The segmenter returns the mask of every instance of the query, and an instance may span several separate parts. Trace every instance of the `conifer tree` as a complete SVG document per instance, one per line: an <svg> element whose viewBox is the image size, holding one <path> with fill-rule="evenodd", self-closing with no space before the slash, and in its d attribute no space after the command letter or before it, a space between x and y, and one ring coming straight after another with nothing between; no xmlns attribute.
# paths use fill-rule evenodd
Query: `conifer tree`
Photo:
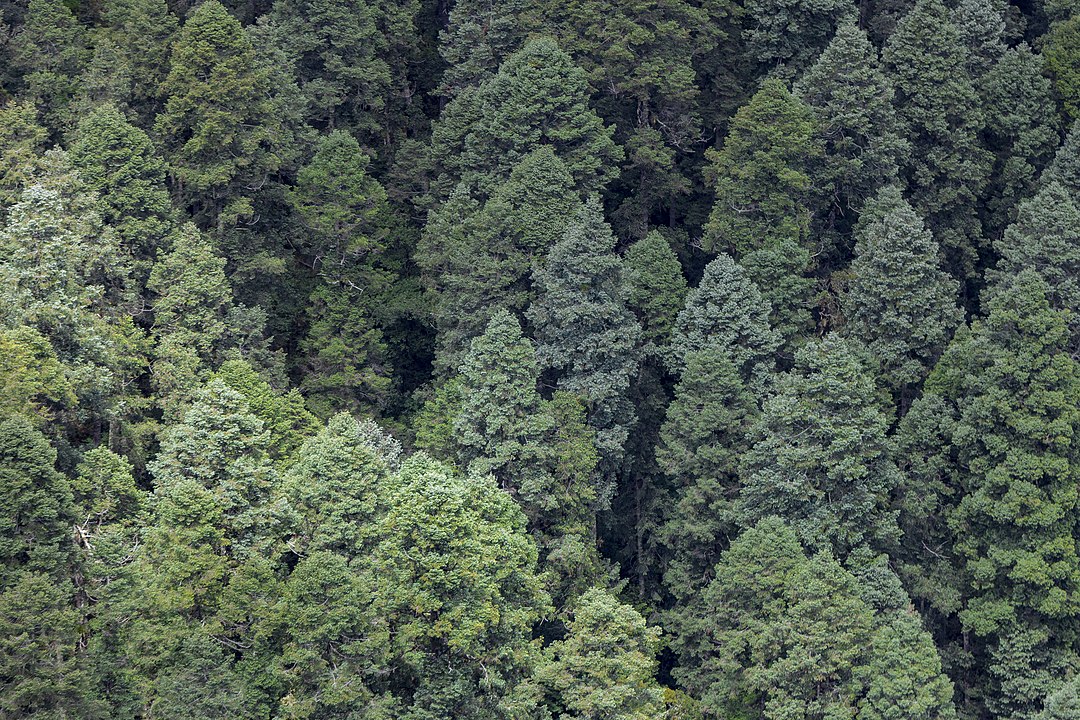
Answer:
<svg viewBox="0 0 1080 720"><path fill-rule="evenodd" d="M743 486L735 507L736 519L744 529L771 515L783 518L808 548L831 550L842 558L859 547L887 548L899 538L895 513L888 502L900 479L890 455L891 446L886 434L890 424L889 414L880 407L873 378L856 343L831 337L805 345L796 353L794 369L776 379L776 394L766 400L760 417L751 431L752 447L742 458L741 471Z"/></svg>
<svg viewBox="0 0 1080 720"><path fill-rule="evenodd" d="M347 556L324 550L312 550L304 553L282 588L282 593L273 610L271 625L283 640L280 650L272 646L265 661L272 667L276 689L283 694L278 705L291 717L320 718L359 716L381 711L393 704L393 697L381 697L372 686L377 684L373 667L386 667L389 660L385 645L387 639L370 616L370 598L377 585L372 585L373 578L351 569Z"/></svg>
<svg viewBox="0 0 1080 720"><path fill-rule="evenodd" d="M492 3L485 0L466 0L455 4L450 11L447 27L440 33L439 52L448 65L442 79L441 91L452 98L466 88L474 88L494 75L505 58L518 49L528 34L539 26L539 20L536 11L520 0L501 3Z"/></svg>
<svg viewBox="0 0 1080 720"><path fill-rule="evenodd" d="M55 351L48 339L35 329L21 325L11 329L0 331L0 412L5 416L21 416L40 426L54 419L57 410L77 405L78 401L65 367L58 361Z"/></svg>
<svg viewBox="0 0 1080 720"><path fill-rule="evenodd" d="M148 290L153 294L154 325L151 333L157 344L152 369L159 405L174 413L205 376L219 361L226 330L226 319L232 304L232 290L224 272L225 261L193 225L187 224L172 235L171 247L157 258L147 284Z"/></svg>
<svg viewBox="0 0 1080 720"><path fill-rule="evenodd" d="M46 125L55 135L68 130L74 122L70 105L79 88L79 77L90 58L86 29L81 25L67 6L59 0L34 0L27 5L25 22L14 40L15 63L24 77L29 95L41 104Z"/></svg>
<svg viewBox="0 0 1080 720"><path fill-rule="evenodd" d="M597 445L603 464L600 471L612 477L621 470L626 440L635 420L628 393L640 361L640 325L625 305L626 287L622 261L614 252L615 241L611 229L604 220L600 203L592 198L570 223L563 238L551 249L545 266L534 275L540 294L527 313L535 329L538 361L542 369L554 372L558 388L583 398L588 409L589 425L597 430Z"/></svg>
<svg viewBox="0 0 1080 720"><path fill-rule="evenodd" d="M942 661L932 637L923 627L918 613L908 607L890 612L887 619L883 618L870 640L870 650L864 664L857 667L854 674L860 684L859 716L872 720L884 720L888 718L919 718L932 717L946 720L956 716L952 700L954 689L951 681L942 671Z"/></svg>
<svg viewBox="0 0 1080 720"><path fill-rule="evenodd" d="M713 580L699 604L694 631L680 638L678 646L687 661L677 670L680 680L702 698L705 711L718 715L756 712L771 720L789 717L822 718L858 715L900 718L953 718L952 687L943 674L930 638L915 619L898 608L877 606L866 600L868 587L825 551L808 557L798 543L795 531L776 518L768 518L743 533L722 557Z"/></svg>
<svg viewBox="0 0 1080 720"><path fill-rule="evenodd" d="M461 180L485 193L491 192L498 181L505 178L523 157L543 144L551 145L556 156L565 163L577 190L583 196L601 190L616 174L622 151L612 140L613 128L607 127L588 106L589 89L585 74L553 39L540 37L530 40L502 63L497 74L472 92L461 94L447 107L441 129L433 131L432 155L444 170L438 183L448 192Z"/></svg>
<svg viewBox="0 0 1080 720"><path fill-rule="evenodd" d="M468 342L483 331L493 306L503 306L522 313L535 298L531 273L542 266L549 251L561 237L581 204L566 166L554 153L550 146L540 146L522 159L483 205L479 204L462 184L445 204L430 215L417 251L417 260L428 276L428 285L439 294L435 320L439 329L437 367L456 368L468 346Z"/></svg>
<svg viewBox="0 0 1080 720"><path fill-rule="evenodd" d="M44 435L25 418L14 416L4 420L0 426L0 472L3 478L2 487L3 518L0 522L0 590L16 583L20 572L39 573L58 582L67 576L71 554L70 534L74 511L72 493L67 479L55 470L56 452Z"/></svg>
<svg viewBox="0 0 1080 720"><path fill-rule="evenodd" d="M832 40L816 61L795 84L794 92L811 107L818 123L818 134L824 142L825 154L822 166L815 170L815 183L829 200L820 212L818 233L846 235L852 228L856 213L861 210L863 203L894 178L909 149L907 142L901 138L895 111L892 105L894 91L889 77L881 70L877 52L863 31L850 18L840 23ZM842 237L833 241L833 254L848 249Z"/></svg>
<svg viewBox="0 0 1080 720"><path fill-rule="evenodd" d="M220 379L243 396L253 414L260 419L269 435L267 446L269 455L279 463L291 462L306 439L317 433L321 425L315 416L306 409L303 397L296 388L285 391L275 388L246 361L236 359L224 361L212 377Z"/></svg>
<svg viewBox="0 0 1080 720"><path fill-rule="evenodd" d="M36 107L29 101L7 101L0 109L0 221L6 214L7 208L16 201L21 193L30 183L39 170L48 132L38 124Z"/></svg>
<svg viewBox="0 0 1080 720"><path fill-rule="evenodd" d="M775 361L773 356L781 341L769 324L769 307L746 271L725 254L721 254L706 266L702 282L687 295L686 304L676 320L666 358L670 370L677 375L683 373L688 357L692 352L719 347L727 352L742 382L758 396L762 396L768 384Z"/></svg>
<svg viewBox="0 0 1080 720"><path fill-rule="evenodd" d="M961 43L959 33L940 0L918 0L890 37L883 51L883 60L896 88L894 103L907 139L911 144L911 152L901 169L901 177L906 184L910 200L946 253L950 271L960 279L970 278L978 264L981 239L976 214L977 202L985 185L991 161L990 154L978 146L978 134L984 122L976 91L966 68L970 53Z"/></svg>
<svg viewBox="0 0 1080 720"><path fill-rule="evenodd" d="M864 599L866 587L826 552L808 557L798 543L795 532L776 518L768 518L744 532L718 562L715 579L702 597L695 634L680 638L679 647L687 661L677 671L680 681L701 696L705 711L718 716L756 712L771 720L789 717L822 718L859 715L900 718L953 718L950 683L943 675L929 636L913 620L890 608L876 608ZM883 677L876 674L888 665L895 674ZM880 681L866 685L868 677Z"/></svg>
<svg viewBox="0 0 1080 720"><path fill-rule="evenodd" d="M107 27L99 36L113 44L117 58L115 62L122 65L128 74L128 97L119 98L119 102L126 102L141 120L140 127L149 127L162 108L162 86L169 71L170 50L178 27L177 18L170 13L166 0L108 0L102 9L102 19Z"/></svg>
<svg viewBox="0 0 1080 720"><path fill-rule="evenodd" d="M539 368L531 342L523 336L519 322L505 310L497 310L483 335L473 340L454 387L459 399L452 419L453 441L460 465L475 473L494 476L499 485L518 501L529 519L531 531L543 553L544 566L557 574L556 600L565 600L567 588L596 575L599 564L593 541L596 503L600 492L607 489L603 478L595 478L597 461L595 433L585 427L583 409L572 396L560 391L548 402L537 392Z"/></svg>
<svg viewBox="0 0 1080 720"><path fill-rule="evenodd" d="M546 23L562 46L586 72L598 113L616 126L616 140L625 148L627 159L617 185L622 201L610 216L619 233L639 239L647 235L649 223L659 211L682 215L687 195L693 190L689 158L706 133L702 120L700 68L726 34L736 11L726 3L675 2L643 4L634 0L607 1L544 2Z"/></svg>
<svg viewBox="0 0 1080 720"><path fill-rule="evenodd" d="M663 691L654 678L656 663L654 658L660 643L660 629L647 626L645 619L633 608L620 602L605 590L594 588L582 595L575 604L566 637L551 644L546 651L546 659L537 672L538 681L548 688L548 705L558 718L594 720L616 717L628 720L646 720L664 715Z"/></svg>
<svg viewBox="0 0 1080 720"><path fill-rule="evenodd" d="M999 0L961 0L951 11L950 20L957 30L961 44L966 51L965 68L973 81L977 81L989 72L992 67L999 62L1008 48L1005 41L1006 27L1005 15L1006 5Z"/></svg>
<svg viewBox="0 0 1080 720"><path fill-rule="evenodd" d="M252 414L242 395L216 378L199 391L193 404L186 408L181 422L170 427L163 433L161 451L149 467L157 486L157 503L176 512L183 512L182 495L193 491L213 505L221 523L215 529L229 539L229 556L240 557L256 549L268 528L260 522L275 481L266 453L269 436L260 420Z"/></svg>
<svg viewBox="0 0 1080 720"><path fill-rule="evenodd" d="M375 527L377 542L371 554L361 559L357 569L373 592L368 597L370 618L377 619L391 669L379 682L399 702L403 716L430 717L515 717L528 713L535 703L528 686L539 651L532 641L532 627L549 609L549 600L536 573L537 551L525 530L526 516L490 477L471 472L463 476L421 455L407 461L383 499L387 510Z"/></svg>
<svg viewBox="0 0 1080 720"><path fill-rule="evenodd" d="M914 390L930 371L955 329L962 321L962 313L956 304L957 284L940 266L940 249L911 206L903 199L897 186L891 185L882 190L865 208L856 230L856 257L851 266L851 280L846 302L848 306L845 333L865 344L876 361L885 384L899 397L902 411L912 399Z"/></svg>
<svg viewBox="0 0 1080 720"><path fill-rule="evenodd" d="M532 343L523 336L517 319L504 309L494 314L483 335L475 339L461 367L461 409L454 423L461 464L481 474L493 474L502 488L511 489L529 505L541 505L551 479L542 466L543 452L542 439L550 428L550 418L541 412L542 399L536 389L540 371Z"/></svg>
<svg viewBox="0 0 1080 720"><path fill-rule="evenodd" d="M624 258L628 291L627 302L642 325L642 338L656 352L668 342L679 313L684 306L687 293L687 285L678 258L667 239L658 231L653 231L628 248Z"/></svg>
<svg viewBox="0 0 1080 720"><path fill-rule="evenodd" d="M1066 189L1076 194L1080 194L1080 124L1074 124L1066 136L1064 141L1056 152L1053 160L1040 179L1041 184L1054 181L1059 183Z"/></svg>
<svg viewBox="0 0 1080 720"><path fill-rule="evenodd" d="M1035 196L1020 205L1017 219L994 246L1000 257L997 268L986 274L991 281L1002 284L1025 269L1034 269L1047 285L1049 303L1054 309L1070 313L1067 321L1070 329L1069 347L1075 350L1080 348L1080 321L1077 317L1077 310L1080 306L1080 208L1077 204L1077 196L1052 179L1043 186Z"/></svg>
<svg viewBox="0 0 1080 720"><path fill-rule="evenodd" d="M1046 61L1046 66L1053 78L1056 92L1063 105L1066 118L1075 122L1080 116L1080 73L1077 69L1080 56L1080 15L1074 10L1070 16L1053 23L1044 39L1043 53Z"/></svg>
<svg viewBox="0 0 1080 720"><path fill-rule="evenodd" d="M68 432L104 432L110 417L118 422L123 413L116 412L118 403L142 364L140 340L129 313L131 294L127 260L112 229L104 226L95 208L96 198L86 191L63 152L49 151L41 176L20 195L20 201L10 208L6 226L0 229L0 323L10 328L25 324L48 339L78 398L78 407L67 407L63 422Z"/></svg>
<svg viewBox="0 0 1080 720"><path fill-rule="evenodd" d="M325 418L340 410L370 410L384 406L390 386L390 373L383 336L373 320L379 301L394 278L382 260L390 223L386 194L380 183L366 173L370 161L352 136L339 129L322 138L312 160L299 171L295 187L288 191L288 198L301 220L296 248L301 259L321 279L309 298L310 327L301 344L305 357L302 386L315 413Z"/></svg>
<svg viewBox="0 0 1080 720"><path fill-rule="evenodd" d="M0 714L7 717L54 718L75 716L89 720L108 717L91 683L91 678L78 653L80 637L79 614L70 603L72 588L68 580L60 582L46 574L26 571L18 574L11 584L0 593Z"/></svg>
<svg viewBox="0 0 1080 720"><path fill-rule="evenodd" d="M1076 399L1080 390L1080 367L1068 351L1067 315L1050 307L1047 285L1033 269L1002 277L987 300L987 317L956 338L926 384L926 393L941 398L942 410L955 418L947 427L944 471L958 494L947 514L963 603L957 615L988 658L975 679L975 693L982 695L990 712L1028 718L1039 711L1043 698L1066 679L1066 668L1077 658L1071 642L1080 628L1080 614L1073 599L1080 581L1080 559L1074 549L1076 464L1073 437L1080 426Z"/></svg>
<svg viewBox="0 0 1080 720"><path fill-rule="evenodd" d="M1074 677L1059 688L1048 695L1044 703L1044 710L1037 716L1038 720L1066 720L1080 711L1080 682Z"/></svg>
<svg viewBox="0 0 1080 720"><path fill-rule="evenodd" d="M289 200L301 219L302 225L297 244L302 260L315 271L333 282L342 282L347 278L366 287L373 281L354 269L372 265L374 258L384 249L388 214L386 194L380 183L368 174L370 158L364 154L356 140L346 132L337 130L321 138L314 156L298 173L295 186L288 194Z"/></svg>
<svg viewBox="0 0 1080 720"><path fill-rule="evenodd" d="M121 249L134 257L132 273L140 288L145 285L157 250L162 246L171 227L172 208L165 183L167 166L158 156L149 137L141 130L131 125L113 105L104 105L80 121L70 153L72 163L89 189L97 193L99 211L103 220L118 232Z"/></svg>
<svg viewBox="0 0 1080 720"><path fill-rule="evenodd" d="M687 355L686 366L660 431L660 441L656 448L657 463L673 482L673 491L663 514L663 521L656 540L665 550L666 560L663 578L667 591L683 605L707 584L720 553L735 530L733 505L739 489L739 464L741 456L749 449L749 430L757 415L757 404L732 361L730 351L719 345L692 351ZM670 621L676 628L681 624L680 607L674 610Z"/></svg>
<svg viewBox="0 0 1080 720"><path fill-rule="evenodd" d="M391 83L391 71L386 61L388 44L378 25L379 6L360 0L277 0L270 16L287 57L295 65L298 82L307 105L308 122L318 127L349 129L371 139L379 138L383 130L380 116L385 107Z"/></svg>
<svg viewBox="0 0 1080 720"><path fill-rule="evenodd" d="M804 2L787 3L770 0L752 0L745 5L744 27L743 34L749 50L764 68L783 66L785 71L794 75L808 67L828 44L842 17L849 12L849 5L835 0L820 3Z"/></svg>
<svg viewBox="0 0 1080 720"><path fill-rule="evenodd" d="M1018 47L1007 50L981 80L979 88L986 118L985 142L996 158L987 192L988 196L989 216L986 226L990 237L996 240L1007 225L1014 220L1018 202L1032 194L1038 174L1049 162L1058 142L1057 121L1050 81L1042 75L1042 60L1022 42Z"/></svg>
<svg viewBox="0 0 1080 720"><path fill-rule="evenodd" d="M249 188L257 187L276 166L274 154L268 151L272 138L267 70L259 65L252 41L219 1L209 0L194 9L181 29L174 44L169 73L161 87L167 98L164 109L155 120L154 130L169 164L172 188L179 205L189 211L201 229L225 229L253 211Z"/></svg>
<svg viewBox="0 0 1080 720"><path fill-rule="evenodd" d="M715 179L716 201L705 228L702 244L708 252L728 252L744 267L770 304L774 326L788 344L809 325L810 281L803 277L810 267L808 240L814 193L811 175L812 166L820 160L823 150L816 132L814 114L807 104L791 94L781 81L771 78L735 116L721 150L707 153L713 163L710 172Z"/></svg>
<svg viewBox="0 0 1080 720"><path fill-rule="evenodd" d="M282 487L289 504L293 537L289 542L290 550L300 556L319 551L331 551L351 560L367 549L371 527L377 516L379 492L397 460L392 451L384 456L372 442L377 429L372 423L362 424L348 414L342 413L333 417L323 429L301 447L294 462L284 477Z"/></svg>

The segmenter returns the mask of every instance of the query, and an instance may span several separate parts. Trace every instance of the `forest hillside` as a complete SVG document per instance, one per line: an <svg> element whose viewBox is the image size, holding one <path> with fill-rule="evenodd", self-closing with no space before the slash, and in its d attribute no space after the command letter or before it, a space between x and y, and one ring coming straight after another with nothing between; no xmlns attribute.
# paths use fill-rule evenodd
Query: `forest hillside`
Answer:
<svg viewBox="0 0 1080 720"><path fill-rule="evenodd" d="M0 0L0 720L1080 720L1080 48L1080 3L1058 0Z"/></svg>

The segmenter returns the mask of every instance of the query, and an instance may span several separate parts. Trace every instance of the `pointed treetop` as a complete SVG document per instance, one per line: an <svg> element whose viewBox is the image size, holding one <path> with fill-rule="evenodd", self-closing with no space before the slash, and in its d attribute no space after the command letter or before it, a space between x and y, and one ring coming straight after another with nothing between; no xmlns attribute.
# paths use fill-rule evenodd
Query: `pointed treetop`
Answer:
<svg viewBox="0 0 1080 720"><path fill-rule="evenodd" d="M769 324L769 308L758 289L742 268L727 254L719 254L706 268L702 280L687 296L685 306L676 319L666 360L672 372L682 373L690 353L714 346L727 349L743 381L759 391L763 390L774 362L773 356L781 341Z"/></svg>

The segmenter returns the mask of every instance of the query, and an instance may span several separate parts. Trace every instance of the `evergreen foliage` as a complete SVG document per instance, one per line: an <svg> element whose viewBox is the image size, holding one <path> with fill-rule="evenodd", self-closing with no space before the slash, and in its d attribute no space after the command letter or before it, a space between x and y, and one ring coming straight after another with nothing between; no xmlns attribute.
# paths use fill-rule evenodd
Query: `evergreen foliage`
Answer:
<svg viewBox="0 0 1080 720"><path fill-rule="evenodd" d="M985 121L976 90L967 68L970 52L960 41L960 34L940 0L918 0L900 22L883 50L883 61L896 89L894 104L911 151L900 171L915 210L921 214L946 253L950 271L959 278L966 279L974 273L979 260L981 237L977 216L977 201L985 185L992 157L978 145L978 135Z"/></svg>
<svg viewBox="0 0 1080 720"><path fill-rule="evenodd" d="M0 720L646 720L1075 720L1080 706L1080 459L1076 431L1080 424L1080 13L1071 0L549 0L0 0Z"/></svg>
<svg viewBox="0 0 1080 720"><path fill-rule="evenodd" d="M865 206L856 230L856 256L850 268L846 334L861 341L875 358L886 385L900 398L903 408L940 356L952 333L963 319L956 305L957 285L940 267L940 248L913 209L902 197L898 188L894 185L885 188Z"/></svg>

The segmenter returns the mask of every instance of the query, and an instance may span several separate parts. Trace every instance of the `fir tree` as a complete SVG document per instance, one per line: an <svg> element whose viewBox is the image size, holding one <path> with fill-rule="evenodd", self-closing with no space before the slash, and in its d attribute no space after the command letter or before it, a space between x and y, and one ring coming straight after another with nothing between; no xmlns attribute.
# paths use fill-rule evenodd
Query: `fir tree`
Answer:
<svg viewBox="0 0 1080 720"><path fill-rule="evenodd" d="M906 183L911 202L945 250L951 272L960 279L970 278L978 265L980 249L980 230L976 217L977 201L984 187L991 160L988 153L978 146L977 136L984 123L976 92L966 67L969 55L941 0L918 0L890 37L883 51L883 60L896 88L894 103L907 140L911 143L911 152L901 169L901 177Z"/></svg>
<svg viewBox="0 0 1080 720"><path fill-rule="evenodd" d="M669 340L678 315L684 305L687 293L687 284L677 257L667 239L658 231L652 231L644 238L631 245L627 250L624 258L628 291L627 302L642 325L642 337L657 353Z"/></svg>
<svg viewBox="0 0 1080 720"><path fill-rule="evenodd" d="M495 313L484 334L475 339L460 369L462 405L454 423L461 464L481 474L493 474L502 488L511 489L529 505L542 505L551 480L542 466L543 453L542 438L550 430L550 418L541 412L542 399L536 390L539 370L532 343L523 336L519 322L504 309Z"/></svg>
<svg viewBox="0 0 1080 720"><path fill-rule="evenodd" d="M1056 92L1064 107L1065 116L1072 122L1080 118L1080 73L1077 69L1080 56L1080 15L1074 12L1071 16L1053 23L1044 39L1043 52L1048 70L1053 78Z"/></svg>
<svg viewBox="0 0 1080 720"><path fill-rule="evenodd" d="M764 67L783 66L788 73L795 74L809 66L826 46L849 6L845 3L834 0L822 3L800 2L775 2L771 0L752 0L745 5L743 34L749 50Z"/></svg>
<svg viewBox="0 0 1080 720"><path fill-rule="evenodd" d="M540 294L527 313L536 330L537 358L542 369L554 371L558 388L583 398L588 409L589 423L597 432L597 443L603 463L601 472L612 477L621 470L626 440L635 420L627 393L639 363L640 326L625 304L626 287L622 262L613 252L615 241L610 228L604 220L600 203L595 199L589 201L571 222L564 236L551 250L544 268L534 274Z"/></svg>
<svg viewBox="0 0 1080 720"><path fill-rule="evenodd" d="M1002 284L1025 269L1034 269L1047 285L1049 302L1054 309L1071 313L1067 320L1070 330L1069 348L1080 349L1080 320L1076 316L1080 303L1080 210L1076 203L1076 196L1056 181L1050 180L1033 198L1021 203L1016 221L1005 232L1003 238L994 244L1000 258L997 268L987 273L989 280Z"/></svg>
<svg viewBox="0 0 1080 720"><path fill-rule="evenodd" d="M497 74L472 92L459 95L446 110L442 130L433 131L433 157L446 169L438 183L449 190L460 180L489 193L498 180L505 178L523 157L543 144L551 144L556 156L565 163L579 193L584 196L602 189L616 174L622 152L612 139L613 128L605 127L601 120L588 106L589 89L584 72L550 38L537 38L529 41L502 64Z"/></svg>
<svg viewBox="0 0 1080 720"><path fill-rule="evenodd" d="M803 277L810 268L808 241L813 191L811 171L823 153L811 108L790 93L781 81L772 79L736 114L721 150L708 153L713 163L710 172L715 179L716 199L701 242L707 251L731 253L758 285L771 308L774 325L788 344L809 325L809 281Z"/></svg>
<svg viewBox="0 0 1080 720"><path fill-rule="evenodd" d="M298 82L308 109L308 121L317 127L342 128L361 133L366 138L378 139L384 131L381 115L385 108L391 84L391 70L386 60L389 45L378 24L381 7L361 0L282 0L275 2L270 16L279 42L290 62L294 64Z"/></svg>
<svg viewBox="0 0 1080 720"><path fill-rule="evenodd" d="M358 267L371 266L375 257L385 248L388 217L386 194L381 185L367 173L370 161L354 138L339 129L322 138L312 159L298 172L295 187L288 192L289 201L301 219L302 225L297 248L304 262L330 281L342 282L346 278L356 283L371 284L365 273L348 272Z"/></svg>
<svg viewBox="0 0 1080 720"><path fill-rule="evenodd" d="M78 653L80 637L79 614L70 603L72 588L68 581L58 582L48 575L26 571L19 574L11 585L0 593L0 714L10 717L56 718L74 715L89 720L108 717L95 693L90 677Z"/></svg>
<svg viewBox="0 0 1080 720"><path fill-rule="evenodd" d="M90 58L86 30L78 21L67 6L58 0L33 0L27 7L25 22L14 40L14 53L17 67L23 74L29 94L42 105L44 122L54 134L69 130L74 119L69 106L79 88L79 77Z"/></svg>
<svg viewBox="0 0 1080 720"><path fill-rule="evenodd" d="M169 71L170 50L178 25L165 0L109 0L102 9L102 19L107 26L102 35L112 43L117 57L115 63L123 66L128 75L128 97L118 98L120 102L126 102L138 115L142 121L140 127L150 126L155 115L161 111L163 101L161 88Z"/></svg>
<svg viewBox="0 0 1080 720"><path fill-rule="evenodd" d="M388 510L375 526L376 546L357 566L370 589L368 611L378 622L387 645L390 670L380 682L401 704L402 710L418 716L440 717L489 715L514 717L532 706L527 684L538 656L530 629L549 609L549 600L535 571L538 552L525 531L525 515L491 478L471 473L463 477L421 455L407 461L383 499Z"/></svg>
<svg viewBox="0 0 1080 720"><path fill-rule="evenodd" d="M899 538L895 512L889 506L890 495L901 479L890 457L890 443L886 435L891 418L879 405L872 374L868 370L859 348L850 341L830 337L804 346L796 355L794 369L776 379L776 394L766 400L760 417L751 432L752 448L741 459L742 489L734 510L740 526L747 528L764 518L775 515L789 523L803 543L813 549L829 549L841 557L864 545L885 549Z"/></svg>
<svg viewBox="0 0 1080 720"><path fill-rule="evenodd" d="M599 493L608 487L596 478L595 434L584 426L584 412L572 396L558 391L551 401L544 401L536 389L540 371L531 342L523 337L518 321L505 310L496 311L484 334L474 340L453 388L460 398L456 414L446 420L453 425L453 441L460 464L471 472L493 475L500 486L515 498L529 517L530 528L543 554L544 565L556 573L556 600L565 600L568 588L596 576L599 565L592 539L595 527L594 514Z"/></svg>
<svg viewBox="0 0 1080 720"><path fill-rule="evenodd" d="M562 236L570 219L575 215L580 205L569 171L549 146L541 146L524 157L482 206L462 185L448 201L430 215L417 250L417 262L425 269L429 286L439 294L435 320L439 329L437 367L456 368L471 339L483 331L493 307L502 306L522 313L535 298L531 275L544 261L549 251Z"/></svg>
<svg viewBox="0 0 1080 720"><path fill-rule="evenodd" d="M826 552L808 557L799 545L795 532L776 518L766 519L744 533L723 556L716 568L716 578L703 595L694 634L683 636L681 644L688 661L678 672L685 685L701 694L706 711L714 714L760 712L763 717L776 720L787 717L824 718L855 714L898 718L953 718L950 683L942 674L931 639L918 625L918 620L890 607L877 607L866 600L868 587Z"/></svg>
<svg viewBox="0 0 1080 720"><path fill-rule="evenodd" d="M519 0L502 3L493 3L488 0L467 0L455 4L450 11L447 27L440 32L439 53L448 65L442 79L441 91L452 98L466 88L474 88L494 75L505 58L518 49L528 34L538 26L539 20L535 11Z"/></svg>
<svg viewBox="0 0 1080 720"><path fill-rule="evenodd" d="M1032 193L1038 174L1049 162L1058 142L1057 121L1050 81L1042 75L1042 61L1022 42L1018 47L1007 50L981 80L980 89L986 120L984 135L987 148L995 153L996 159L988 189L990 215L986 224L989 236L995 239L1015 217L1017 204Z"/></svg>
<svg viewBox="0 0 1080 720"><path fill-rule="evenodd" d="M663 578L668 592L683 604L707 584L720 554L734 530L733 504L739 489L739 464L741 456L749 449L749 430L757 415L757 404L731 360L730 351L722 346L710 346L688 353L685 368L661 428L655 457L661 469L673 480L674 490L665 509L656 541L665 549L666 563ZM670 623L679 628L682 607L673 611Z"/></svg>
<svg viewBox="0 0 1080 720"><path fill-rule="evenodd" d="M267 150L271 141L269 91L266 69L259 65L252 42L226 8L216 0L210 0L196 7L181 29L174 44L169 73L161 87L167 98L163 112L156 117L154 128L168 162L174 196L202 228L222 230L253 211L248 189L259 185L268 172L275 170L275 156Z"/></svg>
<svg viewBox="0 0 1080 720"><path fill-rule="evenodd" d="M819 215L817 232L827 235L838 233L842 236L832 241L832 254L842 254L847 248L846 238L862 205L894 177L909 148L901 135L892 101L894 92L890 79L880 68L877 52L863 31L850 19L841 23L828 47L796 83L794 92L810 106L817 120L819 135L824 142L825 152L823 165L815 170L815 183L829 200Z"/></svg>
<svg viewBox="0 0 1080 720"><path fill-rule="evenodd" d="M993 66L999 62L1007 48L1005 41L1006 27L1005 14L1006 6L999 0L960 0L950 14L950 20L957 30L960 42L966 52L965 68L973 81L977 81L989 72Z"/></svg>
<svg viewBox="0 0 1080 720"><path fill-rule="evenodd" d="M746 272L727 255L721 254L709 264L699 285L688 293L685 306L676 319L666 357L670 370L677 374L683 373L689 355L693 352L716 347L727 352L742 381L758 396L764 395L775 362L773 356L781 341L769 324L769 307Z"/></svg>
<svg viewBox="0 0 1080 720"><path fill-rule="evenodd" d="M283 479L282 488L289 505L289 521L292 537L288 542L290 550L299 556L321 551L334 552L349 560L369 549L371 525L377 517L379 494L397 459L393 453L401 450L391 445L391 452L382 454L372 441L378 437L378 428L371 423L363 424L343 412L334 416L318 434L304 443Z"/></svg>
<svg viewBox="0 0 1080 720"><path fill-rule="evenodd" d="M1039 180L1043 183L1054 181L1060 183L1065 189L1080 195L1080 125L1074 124L1066 136L1064 141L1058 149L1053 160Z"/></svg>
<svg viewBox="0 0 1080 720"><path fill-rule="evenodd" d="M601 589L591 589L581 596L575 604L566 637L551 644L547 649L547 659L537 672L538 681L548 688L548 705L559 718L594 720L616 717L628 720L647 720L664 714L663 691L654 678L656 663L654 658L660 643L660 629L647 626L645 619L635 610Z"/></svg>
<svg viewBox="0 0 1080 720"><path fill-rule="evenodd" d="M20 572L37 573L58 581L67 576L71 554L70 534L74 511L72 493L67 479L55 470L56 452L45 437L24 418L13 416L0 423L0 470L3 480L2 485L3 520L0 526L0 590L14 585Z"/></svg>
<svg viewBox="0 0 1080 720"><path fill-rule="evenodd" d="M147 284L152 296L154 319L152 333L157 345L152 367L159 405L174 415L181 403L190 396L206 373L218 364L226 331L226 320L233 300L231 287L224 273L225 261L193 225L187 224L172 236L171 247L157 258Z"/></svg>
<svg viewBox="0 0 1080 720"><path fill-rule="evenodd" d="M0 109L0 205L4 209L0 214L0 220L5 216L7 207L14 203L40 170L41 156L49 133L37 123L37 111L31 101L16 102L8 101Z"/></svg>
<svg viewBox="0 0 1080 720"><path fill-rule="evenodd" d="M122 249L134 257L133 275L140 287L145 285L156 252L163 245L171 226L172 208L165 183L166 164L158 157L150 139L144 132L131 125L114 106L104 105L80 121L70 153L72 163L89 189L98 194L98 208L103 220L117 230Z"/></svg>
<svg viewBox="0 0 1080 720"><path fill-rule="evenodd" d="M856 257L851 266L851 280L846 302L849 306L845 334L864 343L876 361L885 384L900 398L901 409L906 409L916 387L929 372L962 319L961 310L956 306L957 284L940 268L939 247L911 206L902 198L899 188L893 185L885 188L865 208L856 230Z"/></svg>
<svg viewBox="0 0 1080 720"><path fill-rule="evenodd" d="M1071 440L1078 425L1076 398L1080 388L1077 362L1068 354L1067 315L1051 308L1047 285L1033 269L1002 278L987 300L987 316L954 341L926 385L926 393L940 397L955 419L949 428L945 469L959 494L947 514L953 549L959 563L963 607L958 617L990 656L976 680L991 712L1025 717L1035 715L1044 696L1065 679L1065 668L1076 659L1071 644L1079 629L1075 597L1080 576L1080 560L1075 551L1072 509L1076 505L1074 445Z"/></svg>

